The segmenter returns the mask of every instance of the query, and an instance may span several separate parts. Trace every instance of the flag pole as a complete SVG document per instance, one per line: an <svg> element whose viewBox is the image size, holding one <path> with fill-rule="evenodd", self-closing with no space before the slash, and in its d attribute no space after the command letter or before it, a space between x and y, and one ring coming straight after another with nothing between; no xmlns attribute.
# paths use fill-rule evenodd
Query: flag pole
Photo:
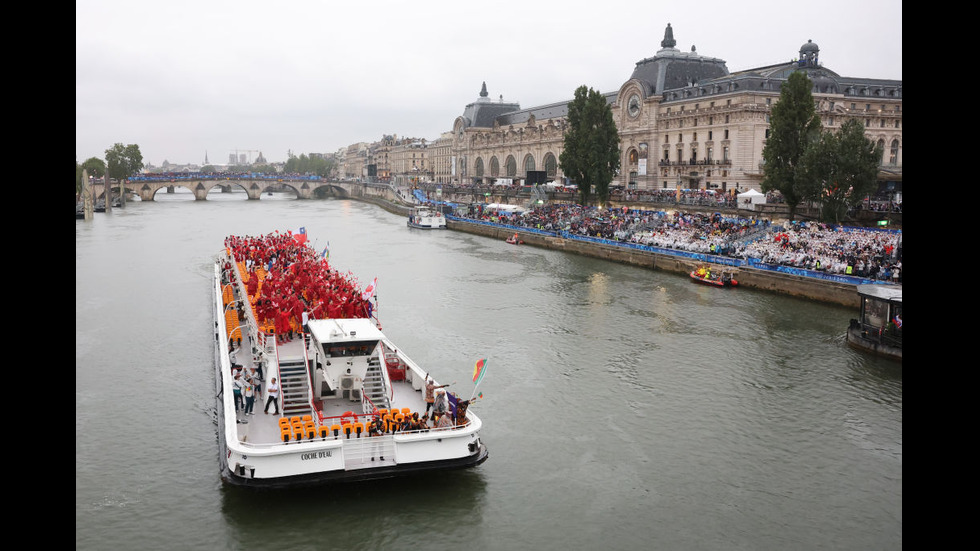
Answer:
<svg viewBox="0 0 980 551"><path fill-rule="evenodd" d="M482 381L485 374L483 371L479 377L479 379L474 386L474 388L470 398L468 401L472 401L476 395L476 391L479 385ZM484 363L484 370L486 367L489 363L489 355L483 359Z"/></svg>

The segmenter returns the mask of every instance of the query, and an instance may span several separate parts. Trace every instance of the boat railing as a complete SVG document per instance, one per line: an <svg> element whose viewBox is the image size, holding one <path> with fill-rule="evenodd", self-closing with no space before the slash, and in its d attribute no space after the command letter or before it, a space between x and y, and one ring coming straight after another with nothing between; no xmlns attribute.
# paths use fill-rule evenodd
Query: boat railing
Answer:
<svg viewBox="0 0 980 551"><path fill-rule="evenodd" d="M276 344L276 339L260 330L251 303L243 277L233 255L226 248L225 253L225 259L229 261L234 271L234 283L238 290L238 295L244 306L241 313L247 320L246 326L253 348L253 352L256 356L254 361L260 361L265 357L268 373L263 373L267 377L281 378L278 373L278 350Z"/></svg>

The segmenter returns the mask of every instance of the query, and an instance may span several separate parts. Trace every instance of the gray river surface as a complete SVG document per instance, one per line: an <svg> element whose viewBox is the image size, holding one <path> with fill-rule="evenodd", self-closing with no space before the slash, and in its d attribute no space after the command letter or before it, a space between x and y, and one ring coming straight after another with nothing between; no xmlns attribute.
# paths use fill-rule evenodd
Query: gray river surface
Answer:
<svg viewBox="0 0 980 551"><path fill-rule="evenodd" d="M693 283L686 277L456 232L407 229L405 219L369 204L346 200L301 201L282 193L247 202L243 193L214 193L199 203L188 193L158 194L156 202L136 202L76 224L76 550L256 549L531 550L894 550L902 548L902 365L848 348L844 335L853 310L749 289L718 289ZM476 468L352 485L260 493L224 486L219 476L213 388L211 287L212 262L227 235L260 235L304 227L318 251L329 243L331 265L355 276L363 287L376 277L382 330L416 362L468 398L474 361L487 356L488 370L473 410L482 418L490 459Z"/></svg>

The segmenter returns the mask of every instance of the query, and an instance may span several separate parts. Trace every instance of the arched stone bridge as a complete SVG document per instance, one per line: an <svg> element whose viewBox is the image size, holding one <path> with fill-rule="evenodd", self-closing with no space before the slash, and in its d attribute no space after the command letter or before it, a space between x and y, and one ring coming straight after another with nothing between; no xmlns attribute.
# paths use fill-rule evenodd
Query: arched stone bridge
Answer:
<svg viewBox="0 0 980 551"><path fill-rule="evenodd" d="M127 191L139 196L142 201L153 201L158 191L174 187L182 187L191 191L196 200L206 200L208 193L215 188L239 187L246 192L249 200L259 200L264 193L273 189L289 188L295 191L298 199L310 199L327 196L346 197L361 197L370 196L394 199L395 191L389 184L373 184L327 180L323 179L296 179L284 178L280 179L233 177L208 179L204 178L182 179L146 179L140 178L126 181L125 186ZM105 187L103 183L92 183L91 188L96 199L105 198ZM118 196L120 189L120 183L112 183L113 195Z"/></svg>

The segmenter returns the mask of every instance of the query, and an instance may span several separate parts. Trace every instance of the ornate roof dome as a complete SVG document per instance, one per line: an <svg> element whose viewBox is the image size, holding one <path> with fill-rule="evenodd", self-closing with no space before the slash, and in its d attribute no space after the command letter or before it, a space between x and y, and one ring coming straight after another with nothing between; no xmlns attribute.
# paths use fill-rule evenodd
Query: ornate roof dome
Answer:
<svg viewBox="0 0 980 551"><path fill-rule="evenodd" d="M677 49L671 25L667 24L664 37L661 43L662 49L651 58L647 58L637 62L631 78L640 81L646 88L646 94L659 94L668 89L692 86L699 81L727 76L729 72L723 60L699 55L692 45L691 52L683 52Z"/></svg>

